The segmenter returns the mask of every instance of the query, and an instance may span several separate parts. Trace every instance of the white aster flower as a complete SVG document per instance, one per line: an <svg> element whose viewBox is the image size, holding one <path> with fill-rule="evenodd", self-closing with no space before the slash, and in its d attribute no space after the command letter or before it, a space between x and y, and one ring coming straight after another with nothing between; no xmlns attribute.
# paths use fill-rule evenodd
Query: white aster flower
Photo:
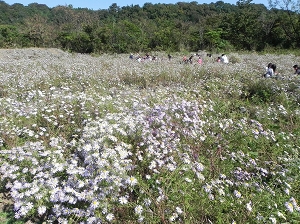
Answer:
<svg viewBox="0 0 300 224"><path fill-rule="evenodd" d="M157 202L161 202L164 198L164 195L161 195L157 197L156 200Z"/></svg>
<svg viewBox="0 0 300 224"><path fill-rule="evenodd" d="M135 186L138 182L136 178L132 176L129 178L128 177L127 183L131 186Z"/></svg>
<svg viewBox="0 0 300 224"><path fill-rule="evenodd" d="M290 194L290 190L287 188L283 191L288 195Z"/></svg>
<svg viewBox="0 0 300 224"><path fill-rule="evenodd" d="M252 202L250 200L250 202L246 204L246 207L249 212L253 211L252 210Z"/></svg>
<svg viewBox="0 0 300 224"><path fill-rule="evenodd" d="M111 213L110 213L106 215L106 218L108 221L112 221L114 219L114 215Z"/></svg>
<svg viewBox="0 0 300 224"><path fill-rule="evenodd" d="M294 210L293 204L289 202L286 202L285 205L287 210L292 213Z"/></svg>
<svg viewBox="0 0 300 224"><path fill-rule="evenodd" d="M178 214L182 214L183 212L181 208L180 207L176 207L176 211Z"/></svg>
<svg viewBox="0 0 300 224"><path fill-rule="evenodd" d="M189 183L191 183L193 181L189 178L185 178L185 181Z"/></svg>
<svg viewBox="0 0 300 224"><path fill-rule="evenodd" d="M21 218L21 214L18 212L16 212L14 216L15 219L20 219Z"/></svg>
<svg viewBox="0 0 300 224"><path fill-rule="evenodd" d="M78 182L78 188L80 188L84 187L85 184L84 181L80 180Z"/></svg>
<svg viewBox="0 0 300 224"><path fill-rule="evenodd" d="M143 223L144 219L144 216L139 216L138 221L139 223Z"/></svg>
<svg viewBox="0 0 300 224"><path fill-rule="evenodd" d="M99 202L95 200L93 202L92 200L91 207L92 209L96 209L99 205Z"/></svg>
<svg viewBox="0 0 300 224"><path fill-rule="evenodd" d="M124 149L120 146L117 146L116 149L117 152L118 150L120 157L120 159L126 159L131 153L128 151Z"/></svg>
<svg viewBox="0 0 300 224"><path fill-rule="evenodd" d="M26 205L27 209L30 210L34 207L32 202L28 202Z"/></svg>
<svg viewBox="0 0 300 224"><path fill-rule="evenodd" d="M173 216L170 216L169 220L170 222L174 222L176 218L172 215Z"/></svg>
<svg viewBox="0 0 300 224"><path fill-rule="evenodd" d="M295 199L292 197L291 199L290 197L290 202L291 202L293 206L296 211L300 212L300 208L297 203Z"/></svg>
<svg viewBox="0 0 300 224"><path fill-rule="evenodd" d="M151 200L148 198L147 197L144 201L145 206L150 206L151 204Z"/></svg>
<svg viewBox="0 0 300 224"><path fill-rule="evenodd" d="M120 197L119 200L120 204L127 204L128 203L128 199L124 196Z"/></svg>
<svg viewBox="0 0 300 224"><path fill-rule="evenodd" d="M15 210L19 210L20 208L23 204L23 202L21 201L16 201L14 204L14 208Z"/></svg>
<svg viewBox="0 0 300 224"><path fill-rule="evenodd" d="M117 137L113 136L114 135L109 135L108 137L111 141L116 142L118 141Z"/></svg>
<svg viewBox="0 0 300 224"><path fill-rule="evenodd" d="M176 166L173 164L169 164L171 163L167 164L167 168L171 171L172 171L176 170Z"/></svg>
<svg viewBox="0 0 300 224"><path fill-rule="evenodd" d="M204 187L205 192L209 193L210 191L211 193L212 187L212 186L208 184L207 183Z"/></svg>
<svg viewBox="0 0 300 224"><path fill-rule="evenodd" d="M222 196L226 195L225 194L224 190L222 189L218 189L218 193Z"/></svg>
<svg viewBox="0 0 300 224"><path fill-rule="evenodd" d="M204 175L202 173L196 172L197 178L202 181L206 180L205 179Z"/></svg>
<svg viewBox="0 0 300 224"><path fill-rule="evenodd" d="M83 146L84 150L88 152L92 150L92 145L90 144L85 144L87 145Z"/></svg>
<svg viewBox="0 0 300 224"><path fill-rule="evenodd" d="M278 223L277 222L276 218L272 216L268 219L274 224Z"/></svg>
<svg viewBox="0 0 300 224"><path fill-rule="evenodd" d="M151 162L149 166L149 170L150 168L151 170L157 167L155 166L157 165L155 161L154 160L152 161Z"/></svg>
<svg viewBox="0 0 300 224"><path fill-rule="evenodd" d="M39 206L38 209L38 213L40 216L44 214L46 211L46 206Z"/></svg>
<svg viewBox="0 0 300 224"><path fill-rule="evenodd" d="M68 220L63 218L59 218L58 221L59 224L68 224Z"/></svg>
<svg viewBox="0 0 300 224"><path fill-rule="evenodd" d="M264 219L264 218L259 212L256 217L257 220L259 221L263 221Z"/></svg>
<svg viewBox="0 0 300 224"><path fill-rule="evenodd" d="M234 191L234 195L238 198L242 197L241 196L241 193L239 191L235 190Z"/></svg>
<svg viewBox="0 0 300 224"><path fill-rule="evenodd" d="M222 179L226 179L226 175L224 174L220 174L220 178Z"/></svg>
<svg viewBox="0 0 300 224"><path fill-rule="evenodd" d="M144 208L140 205L139 205L135 207L135 212L138 216L139 215L142 213L143 209Z"/></svg>
<svg viewBox="0 0 300 224"><path fill-rule="evenodd" d="M89 217L87 220L87 224L91 224L96 223L97 218L95 217Z"/></svg>
<svg viewBox="0 0 300 224"><path fill-rule="evenodd" d="M102 179L106 179L108 177L109 173L109 171L105 170L101 172L100 175L101 180Z"/></svg>
<svg viewBox="0 0 300 224"><path fill-rule="evenodd" d="M18 211L20 215L21 216L25 216L28 212L29 211L27 207L25 206L21 206L23 207L20 207L19 211Z"/></svg>

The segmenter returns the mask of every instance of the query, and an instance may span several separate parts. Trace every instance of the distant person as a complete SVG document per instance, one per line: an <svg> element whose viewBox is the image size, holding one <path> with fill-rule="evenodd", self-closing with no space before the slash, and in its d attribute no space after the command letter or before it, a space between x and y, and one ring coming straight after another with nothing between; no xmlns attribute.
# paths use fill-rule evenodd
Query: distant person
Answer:
<svg viewBox="0 0 300 224"><path fill-rule="evenodd" d="M131 59L135 58L134 57L132 53L131 53L129 57Z"/></svg>
<svg viewBox="0 0 300 224"><path fill-rule="evenodd" d="M188 62L187 57L185 55L183 58L183 62L186 63Z"/></svg>
<svg viewBox="0 0 300 224"><path fill-rule="evenodd" d="M221 62L227 64L229 63L229 61L226 55L224 54L222 54L221 57Z"/></svg>
<svg viewBox="0 0 300 224"><path fill-rule="evenodd" d="M278 74L276 72L276 65L274 64L272 64L271 67L273 69L274 75Z"/></svg>
<svg viewBox="0 0 300 224"><path fill-rule="evenodd" d="M266 68L266 73L264 75L265 78L270 78L275 76L276 66L275 64L269 63L267 67Z"/></svg>
<svg viewBox="0 0 300 224"><path fill-rule="evenodd" d="M272 63L268 63L267 67L266 68L266 72L267 74L268 70L272 65Z"/></svg>
<svg viewBox="0 0 300 224"><path fill-rule="evenodd" d="M217 62L221 62L221 57L217 57Z"/></svg>
<svg viewBox="0 0 300 224"><path fill-rule="evenodd" d="M300 69L297 64L293 66L295 72L293 73L299 75L300 73Z"/></svg>
<svg viewBox="0 0 300 224"><path fill-rule="evenodd" d="M197 63L201 65L202 63L203 62L201 57L199 57L197 62L199 62Z"/></svg>
<svg viewBox="0 0 300 224"><path fill-rule="evenodd" d="M168 59L171 60L172 57L169 53L168 55Z"/></svg>
<svg viewBox="0 0 300 224"><path fill-rule="evenodd" d="M188 60L191 64L193 63L193 59L194 55L191 55Z"/></svg>

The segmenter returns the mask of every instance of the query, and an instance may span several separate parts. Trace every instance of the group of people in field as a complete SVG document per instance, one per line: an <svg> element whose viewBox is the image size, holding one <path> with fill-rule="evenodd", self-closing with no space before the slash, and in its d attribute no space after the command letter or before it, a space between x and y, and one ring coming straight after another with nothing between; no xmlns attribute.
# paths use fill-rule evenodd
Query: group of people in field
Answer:
<svg viewBox="0 0 300 224"><path fill-rule="evenodd" d="M188 58L185 56L184 55L182 62L188 64L192 64L194 60L195 56L196 58L196 60L198 64L202 64L203 62L201 55L200 55L197 53L192 55ZM228 64L229 62L229 60L227 56L225 55L227 54L222 54L221 56L217 57L216 62L225 63L223 64ZM212 56L211 54L207 54L206 56L211 58Z"/></svg>
<svg viewBox="0 0 300 224"><path fill-rule="evenodd" d="M139 62L152 61L156 61L157 59L157 57L156 56L152 56L147 53L143 56L140 56L140 55L138 52L135 56L131 53L129 57L130 59L134 59L138 61Z"/></svg>
<svg viewBox="0 0 300 224"><path fill-rule="evenodd" d="M203 56L202 56L198 53L194 54L193 54L188 57L186 56L183 57L182 62L182 63L187 64L192 64L196 62L197 64L201 65L203 62ZM147 52L144 56L140 56L139 52L135 54L135 56L132 52L129 57L131 59L137 60L138 62L155 61L159 59L155 56L150 56ZM217 57L215 61L218 62L226 64L230 63L229 62L229 60L225 53L221 55L222 56ZM169 54L168 53L167 57L169 61L172 60L173 57ZM207 54L206 56L212 58L212 56L211 54Z"/></svg>
<svg viewBox="0 0 300 224"><path fill-rule="evenodd" d="M228 58L226 54L222 54L221 56L217 58L217 62L222 62L220 63L228 64L229 62Z"/></svg>
<svg viewBox="0 0 300 224"><path fill-rule="evenodd" d="M202 65L202 60L201 56L197 54L194 54L190 56L191 57L184 56L182 60L183 63L188 64L193 64L194 60L194 57L198 57L198 60L201 60L199 61Z"/></svg>
<svg viewBox="0 0 300 224"><path fill-rule="evenodd" d="M268 78L272 78L277 77L276 66L276 64L270 63L269 63L266 68L266 72L264 73L263 77ZM300 68L296 63L293 67L294 71L294 74L299 75L300 75Z"/></svg>
<svg viewBox="0 0 300 224"><path fill-rule="evenodd" d="M190 64L196 63L200 65L204 62L203 61L202 57L200 54L196 53L189 56L190 57L184 56L181 63ZM276 70L276 64L272 63L269 63L265 69L265 74L264 72L263 77L268 78L273 78L278 76L278 74ZM154 61L158 60L157 56L150 56L147 52L144 56L140 56L137 52L136 56L131 53L129 57L130 59L134 59L138 61L139 62ZM226 54L222 54L222 55L217 57L215 60L217 62L227 64L229 63L229 60ZM300 75L300 65L299 67L296 63L293 67L294 71L294 74L299 75ZM168 53L167 57L169 61L171 61L173 57L169 54ZM206 56L212 58L212 54L206 54Z"/></svg>

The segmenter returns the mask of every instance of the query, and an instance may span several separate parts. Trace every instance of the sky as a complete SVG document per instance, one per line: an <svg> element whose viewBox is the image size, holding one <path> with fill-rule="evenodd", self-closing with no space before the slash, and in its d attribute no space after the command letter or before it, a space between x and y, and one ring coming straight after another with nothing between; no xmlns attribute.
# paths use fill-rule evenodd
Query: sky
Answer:
<svg viewBox="0 0 300 224"><path fill-rule="evenodd" d="M107 9L114 3L115 3L120 7L125 6L138 5L142 7L145 3L149 3L156 4L160 3L163 4L175 4L178 2L193 2L193 0L189 1L183 0L131 0L77 0L4 0L4 2L10 5L17 3L24 4L22 5L27 6L28 4L35 3L44 4L51 8L55 7L59 5L61 6L72 5L74 9L75 8L86 8L94 10L103 9ZM252 3L259 4L263 4L268 7L268 0L253 0ZM205 4L214 3L218 1L219 0L202 0L200 1L195 1L199 3L197 4L202 4L207 3ZM232 4L236 4L237 0L223 0L223 2Z"/></svg>

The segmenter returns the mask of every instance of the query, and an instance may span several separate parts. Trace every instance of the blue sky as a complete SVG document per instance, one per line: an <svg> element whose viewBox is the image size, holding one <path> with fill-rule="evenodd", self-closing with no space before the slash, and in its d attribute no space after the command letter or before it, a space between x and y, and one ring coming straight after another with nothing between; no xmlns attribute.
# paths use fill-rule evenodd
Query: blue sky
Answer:
<svg viewBox="0 0 300 224"><path fill-rule="evenodd" d="M193 0L189 1L181 0L165 0L161 1L157 0L84 0L86 1L78 0L4 0L7 4L11 5L15 3L20 3L26 6L31 3L35 3L44 4L51 8L60 5L73 5L74 8L87 8L95 10L102 9L107 9L114 3L121 7L124 6L138 5L143 6L146 2L154 4L160 3L171 4L175 4L178 2L192 2ZM264 4L268 7L268 0L253 0L252 3L260 4ZM199 4L215 2L218 0L203 0L199 1L197 1ZM223 0L223 2L232 4L236 4L237 0Z"/></svg>

